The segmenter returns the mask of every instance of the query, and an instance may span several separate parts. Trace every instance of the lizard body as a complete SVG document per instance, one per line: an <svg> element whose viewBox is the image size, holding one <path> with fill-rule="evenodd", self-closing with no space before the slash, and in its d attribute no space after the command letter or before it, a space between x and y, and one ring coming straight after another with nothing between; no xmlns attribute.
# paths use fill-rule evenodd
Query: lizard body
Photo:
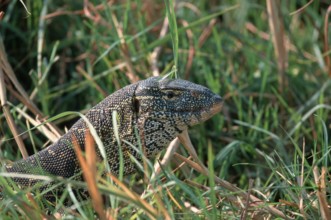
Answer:
<svg viewBox="0 0 331 220"><path fill-rule="evenodd" d="M127 86L112 94L88 111L86 117L93 126L104 145L110 170L114 174L118 174L120 164L118 144L115 137L114 128L112 121L112 112L117 111L118 131L121 140L126 140L121 142L121 146L123 151L124 174L126 175L135 171L135 164L131 160L129 154L141 161L141 157L128 143L138 147L138 142L140 141L148 158L152 158L163 149L181 132L191 126L204 121L220 111L222 102L221 97L213 93L208 89L202 86L183 80L177 79L173 80L169 79L162 79L158 77L152 77ZM7 172L27 174L40 174L44 173L60 177L68 178L73 176L81 171L75 152L72 146L73 136L77 139L79 145L84 151L85 139L85 132L88 128L86 123L82 118L73 125L69 131L56 142L39 152L27 158L6 166ZM20 178L16 177L12 179L22 186L27 186L35 184L37 180L26 178ZM138 131L138 138L135 132Z"/></svg>

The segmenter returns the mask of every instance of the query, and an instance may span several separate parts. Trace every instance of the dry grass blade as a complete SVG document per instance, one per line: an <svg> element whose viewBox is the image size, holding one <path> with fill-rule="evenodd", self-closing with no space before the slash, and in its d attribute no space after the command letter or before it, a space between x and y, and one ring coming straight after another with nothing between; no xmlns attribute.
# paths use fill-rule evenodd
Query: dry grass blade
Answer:
<svg viewBox="0 0 331 220"><path fill-rule="evenodd" d="M42 125L40 121L35 120L31 117L22 109L17 108L14 110L18 111L18 112L35 126L38 126L38 130L42 131L42 135L43 134L46 136L48 140L52 141L53 143L58 140L59 137L61 137L61 133L62 133L57 127L52 125L52 123L47 122ZM7 88L10 93L21 102L23 103L25 107L26 107L33 112L32 113L36 114L38 116L42 116L37 112L32 110L35 108L29 104L30 103L25 101L24 97L14 90L14 88L9 85ZM45 120L43 119L41 120L45 122Z"/></svg>
<svg viewBox="0 0 331 220"><path fill-rule="evenodd" d="M15 97L19 97L19 100L32 112L40 117L44 117L40 110L36 107L27 94L20 83L19 83L9 62L8 61L4 46L2 41L0 38L0 55L1 83L1 102L4 107L7 102L5 93L6 87ZM9 113L9 109L6 107L4 111L6 111L5 115L8 123L15 138L15 140L24 158L27 157L27 154L22 152L27 151L22 148L25 148L23 142L18 134L17 130L13 130L15 126L14 121ZM53 131L53 135L57 136L56 140L60 135L59 129L51 123L47 123L47 126ZM14 89L9 82L6 86L4 83L5 76L9 79L18 92L14 91ZM52 140L52 134L50 138Z"/></svg>
<svg viewBox="0 0 331 220"><path fill-rule="evenodd" d="M195 176L195 174L193 174L188 166L183 162L179 160L174 157L172 159L173 164L174 162L175 168L171 171L174 173L178 170L180 169L183 175L187 178L194 178Z"/></svg>
<svg viewBox="0 0 331 220"><path fill-rule="evenodd" d="M183 208L177 200L173 195L169 189L167 187L166 191L167 189L167 194L168 194L171 200L172 202L173 200L173 203L179 208L177 209L183 210Z"/></svg>
<svg viewBox="0 0 331 220"><path fill-rule="evenodd" d="M26 195L28 199L31 203L34 208L38 209L38 207L37 203L33 197L34 196L30 193L26 193Z"/></svg>
<svg viewBox="0 0 331 220"><path fill-rule="evenodd" d="M90 181L86 181L88 186L89 192L91 196L93 205L98 214L101 220L102 219L114 219L110 216L107 218L105 213L104 211L103 200L101 195L97 187L97 182L96 180L98 179L97 172L97 168L96 166L97 162L97 158L95 146L95 143L92 136L89 131L88 129L85 134L86 142L86 147L85 145L86 151L86 161L89 171L87 172L83 172L83 174L86 173L86 175L85 180L91 178L91 180Z"/></svg>
<svg viewBox="0 0 331 220"><path fill-rule="evenodd" d="M3 70L4 69L0 68L0 100L1 106L3 106L7 104L6 91L5 82Z"/></svg>
<svg viewBox="0 0 331 220"><path fill-rule="evenodd" d="M86 15L86 7L87 3L85 3L85 7L83 10L67 11L62 8L59 8L57 11L53 12L50 13L42 17L45 19L49 19L60 16L67 15ZM93 7L94 11L104 11L106 8L111 6L114 2L115 1L110 0L105 3L107 4L103 3L102 3Z"/></svg>
<svg viewBox="0 0 331 220"><path fill-rule="evenodd" d="M32 207L26 203L22 201L21 200L20 208L22 208L22 209L28 218L26 219L36 219L51 220L55 219L55 218L46 214L42 213L41 213L37 210Z"/></svg>
<svg viewBox="0 0 331 220"><path fill-rule="evenodd" d="M81 66L77 65L76 68L77 72L81 74L84 77L90 82L92 83L92 84L96 89L96 90L102 94L104 98L108 96L107 92L102 89L96 82L95 79L92 78Z"/></svg>
<svg viewBox="0 0 331 220"><path fill-rule="evenodd" d="M11 131L18 146L23 158L27 158L29 156L27 152L26 148L20 135L17 128L16 127L14 120L11 115L7 104L6 106L2 106L5 117L9 127Z"/></svg>
<svg viewBox="0 0 331 220"><path fill-rule="evenodd" d="M313 3L314 0L310 0L309 2L297 10L293 12L290 13L291 16L296 14L301 13L312 3Z"/></svg>
<svg viewBox="0 0 331 220"><path fill-rule="evenodd" d="M59 135L56 135L56 132L50 130L52 127L49 129L44 125L40 125L41 123L40 121L36 121L25 112L21 109L17 108L15 110L22 116L30 123L34 126L43 134L48 138L48 140L54 143L55 142L59 139Z"/></svg>
<svg viewBox="0 0 331 220"><path fill-rule="evenodd" d="M34 109L29 109L34 112L38 112L38 114L43 115L30 99L26 92L17 79L12 68L7 59L7 57L3 44L2 40L0 40L0 68L2 68L5 74L10 80L18 91L23 97L25 101L29 103L29 107L30 106Z"/></svg>
<svg viewBox="0 0 331 220"><path fill-rule="evenodd" d="M305 153L305 139L303 139L302 155L301 172L300 178L299 180L299 184L298 184L301 188L302 186L302 191L300 196L299 205L299 209L304 219L307 219L304 209L304 200L303 202L304 194L305 194L303 186L304 176L304 169Z"/></svg>
<svg viewBox="0 0 331 220"><path fill-rule="evenodd" d="M316 165L313 169L313 171L315 182L317 186L317 195L320 207L320 210L322 219L328 220L331 219L331 214L329 209L328 206L326 194L326 184L325 182L327 170L325 167L322 167L322 172L320 176L318 168Z"/></svg>
<svg viewBox="0 0 331 220"><path fill-rule="evenodd" d="M29 194L28 192L27 197L31 204L30 204L22 198L24 197L19 197L17 196L13 197L13 201L15 201L16 207L18 209L25 214L24 219L33 219L54 220L56 219L52 216L48 215L41 211L36 202L30 193ZM12 219L15 217L11 216L5 216L8 217L4 219Z"/></svg>
<svg viewBox="0 0 331 220"><path fill-rule="evenodd" d="M195 50L193 38L193 34L192 30L188 29L186 29L186 34L189 41L189 48L187 60L185 68L185 74L184 72L185 79L188 79L190 75L190 71L192 67L194 57L195 53ZM187 21L183 20L181 21L184 27L188 27L189 25L189 23Z"/></svg>
<svg viewBox="0 0 331 220"><path fill-rule="evenodd" d="M254 182L254 180L250 179L249 182L249 186L247 195L246 199L246 203L244 207L243 211L241 215L241 219L247 219L249 204L249 197L250 197Z"/></svg>
<svg viewBox="0 0 331 220"><path fill-rule="evenodd" d="M139 81L139 78L135 72L130 56L129 51L128 45L126 44L122 28L120 25L116 16L113 11L111 16L113 20L118 36L121 42L121 49L120 47L123 56L126 63L127 70L126 74L129 79L131 83L135 83L135 82Z"/></svg>
<svg viewBox="0 0 331 220"><path fill-rule="evenodd" d="M7 105L6 90L4 78L4 71L2 66L0 66L0 103L4 113L5 118L12 133L21 153L24 159L28 157L28 154L25 146L23 141L20 136L17 128L14 122L14 120L10 113L9 106Z"/></svg>
<svg viewBox="0 0 331 220"><path fill-rule="evenodd" d="M256 34L258 36L262 39L264 40L269 41L270 37L270 34L261 30L260 30L251 22L246 22L245 27L246 29L252 33ZM307 51L301 51L304 57L312 61L313 62L317 62L316 56L312 54ZM287 49L290 51L294 51L292 52L298 53L298 48L288 40L286 41ZM268 95L266 94L259 94L262 95Z"/></svg>
<svg viewBox="0 0 331 220"><path fill-rule="evenodd" d="M217 19L215 18L211 20L210 21L207 27L204 29L199 38L198 44L200 48L202 47L205 42L211 34L214 26L216 25L217 21Z"/></svg>
<svg viewBox="0 0 331 220"><path fill-rule="evenodd" d="M159 76L160 74L158 67L158 59L160 54L162 50L162 48L161 46L157 46L153 51L150 56L151 67L153 76ZM168 30L169 26L169 22L167 17L166 16L163 22L161 30L159 35L159 39L162 39L166 34Z"/></svg>
<svg viewBox="0 0 331 220"><path fill-rule="evenodd" d="M181 142L184 146L189 152L192 157L198 162L196 163L178 154L175 154L175 156L189 164L191 167L204 175L208 176L210 175L209 171L200 160L197 155L195 150L190 140L187 130L183 132L178 136ZM259 205L263 206L264 202L252 195L249 195L239 188L226 181L221 179L216 176L215 177L215 182L222 187L232 192L236 193L243 198L248 198L252 201L252 205ZM271 206L265 206L264 208L273 215L281 217L285 219L291 219L279 210Z"/></svg>
<svg viewBox="0 0 331 220"><path fill-rule="evenodd" d="M280 6L279 5L279 1L273 0L266 0L267 5L268 17L269 25L272 37L272 39L275 51L276 61L277 59L279 86L279 91L282 93L284 89L286 83L285 80L285 71L287 64L287 53L285 43L285 34L283 25L279 10Z"/></svg>
<svg viewBox="0 0 331 220"><path fill-rule="evenodd" d="M25 107L26 108L30 110L33 114L40 116L42 116L40 111L38 110L40 109L36 109L32 102L26 101L25 97L23 96L17 91L15 89L12 85L7 83L6 86L7 89L10 94L21 102Z"/></svg>
<svg viewBox="0 0 331 220"><path fill-rule="evenodd" d="M159 188L158 192L155 193L154 196L156 200L156 203L158 207L161 211L163 214L162 219L169 220L171 220L172 219L169 214L164 203L163 203L161 198L159 194L158 195L159 190L160 192L162 187L160 185Z"/></svg>
<svg viewBox="0 0 331 220"><path fill-rule="evenodd" d="M243 198L247 198L249 197L252 202L252 203L249 204L255 206L260 206L266 210L273 215L278 216L285 219L291 219L291 218L287 216L282 212L274 207L270 206L263 207L263 201L252 195L249 195L239 188L226 181L221 179L216 176L215 177L215 182L220 186L228 190L237 194ZM207 173L205 167L201 167L200 164L198 164L186 158L179 154L175 153L174 156L191 166L194 169L204 175L207 176L209 175L209 170ZM233 196L230 196L226 198L230 200L230 201L234 201Z"/></svg>
<svg viewBox="0 0 331 220"><path fill-rule="evenodd" d="M108 174L113 181L120 187L129 198L139 203L143 206L145 210L147 210L146 214L148 215L150 219L156 219L159 215L157 211L148 203L138 195L125 186L120 180L113 175L112 174Z"/></svg>
<svg viewBox="0 0 331 220"><path fill-rule="evenodd" d="M162 159L162 161L160 162L155 163L154 168L154 172L151 177L151 181L152 180L161 172L161 166L167 166L167 165L171 160L172 159L175 152L177 151L179 144L180 143L178 138L176 138L170 143L168 149L167 147L166 152Z"/></svg>
<svg viewBox="0 0 331 220"><path fill-rule="evenodd" d="M328 35L329 20L329 16L331 12L331 6L329 6L325 16L324 25L324 52L326 53L325 58L325 60L329 77L331 77L331 63L329 53L329 46L328 39L329 33Z"/></svg>
<svg viewBox="0 0 331 220"><path fill-rule="evenodd" d="M206 176L209 176L209 172L207 168L203 166L200 165L201 162L200 159L198 163L197 163L193 161L188 158L186 158L181 155L177 153L175 153L174 156L186 163L191 167L200 173L201 173ZM224 180L218 179L220 178L215 177L215 182L217 182L220 186L237 194L243 197L247 197L247 195L244 191L240 189L228 182Z"/></svg>
<svg viewBox="0 0 331 220"><path fill-rule="evenodd" d="M103 201L100 193L97 187L97 178L96 159L95 146L93 138L88 130L87 130L85 134L86 144L85 143L86 153L86 160L85 160L81 149L79 145L79 143L75 136L72 137L72 141L74 149L83 172L83 175L88 187L88 191L91 197L93 206L96 212L97 212L100 219L104 220L108 219L104 211Z"/></svg>

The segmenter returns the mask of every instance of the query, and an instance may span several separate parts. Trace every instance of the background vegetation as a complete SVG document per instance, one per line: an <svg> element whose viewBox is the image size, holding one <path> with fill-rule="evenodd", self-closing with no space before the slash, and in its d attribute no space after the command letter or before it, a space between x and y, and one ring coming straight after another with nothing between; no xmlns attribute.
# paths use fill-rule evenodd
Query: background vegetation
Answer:
<svg viewBox="0 0 331 220"><path fill-rule="evenodd" d="M101 181L98 185L100 190L107 198L99 217L119 217L125 219L172 218L257 219L278 217L267 208L271 205L282 213L278 218L313 219L330 217L331 194L330 173L331 156L329 143L331 124L330 110L331 82L329 21L328 14L331 10L328 1L239 1L233 0L215 1L176 1L174 14L168 13L169 20L177 22L177 29L169 29L166 20L166 2L172 11L172 2L143 0L121 1L25 1L25 6L18 0L8 1L0 1L0 32L3 45L0 56L1 105L3 110L0 114L0 156L3 162L18 160L26 149L26 154L31 154L54 140L78 119L74 114L62 114L67 111L85 112L109 94L126 85L153 75L163 75L170 72L178 56L178 77L207 86L225 99L224 107L221 113L205 123L191 128L189 133L200 159L209 166L210 176L204 176L189 165L184 169L171 172L179 165L176 160L164 170L163 174L152 182L150 186L137 175L128 177L125 183L129 189L119 183L115 185ZM2 174L1 185L7 189L0 203L0 218L55 218L61 211L66 216L81 219L94 218L93 203L73 201L77 208L73 211L63 206L64 197L58 198L55 208L39 194L33 196L26 194L30 189L13 191L8 187L7 178ZM257 205L218 185L212 173L264 201ZM58 114L60 119L49 122L42 132L31 128ZM84 183L64 182L71 187ZM26 132L14 141L15 131L19 134ZM179 153L187 157L186 152L180 147ZM67 186L69 198L75 198ZM178 50L174 40L178 34ZM129 196L132 191L138 194ZM143 189L147 189L140 198Z"/></svg>

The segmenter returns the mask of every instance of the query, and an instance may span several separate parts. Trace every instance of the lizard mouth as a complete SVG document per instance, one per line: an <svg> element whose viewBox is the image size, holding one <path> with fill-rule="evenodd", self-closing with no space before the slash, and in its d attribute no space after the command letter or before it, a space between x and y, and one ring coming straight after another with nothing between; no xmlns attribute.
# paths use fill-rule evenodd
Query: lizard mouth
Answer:
<svg viewBox="0 0 331 220"><path fill-rule="evenodd" d="M201 111L199 111L194 115L196 116L191 123L191 125L195 125L203 122L209 119L213 116L221 111L223 104L222 98L220 96L216 95L215 96L212 103L213 103L211 107L209 109Z"/></svg>

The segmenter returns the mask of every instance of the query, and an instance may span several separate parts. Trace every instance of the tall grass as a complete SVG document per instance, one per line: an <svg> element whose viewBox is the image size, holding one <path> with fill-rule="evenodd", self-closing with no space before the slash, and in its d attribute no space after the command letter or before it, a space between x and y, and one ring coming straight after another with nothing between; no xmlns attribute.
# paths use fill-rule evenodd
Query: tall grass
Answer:
<svg viewBox="0 0 331 220"><path fill-rule="evenodd" d="M56 185L48 191L53 191L59 185L65 186L65 194L56 197L54 205L43 197L46 192L34 191L33 195L28 193L33 189L18 189L2 171L0 178L3 198L0 202L0 218L54 218L62 213L68 217L91 219L97 214L100 218L147 219L159 218L176 219L242 219L255 217L270 219L280 216L297 219L309 219L330 218L331 193L330 174L331 155L330 150L330 50L329 17L330 7L326 1L311 1L306 4L296 1L202 1L188 2L166 0L153 2L135 0L131 1L86 1L76 2L54 1L26 1L24 6L21 1L4 1L0 3L0 10L5 13L0 22L0 33L3 44L0 51L0 97L2 109L0 113L0 156L3 163L17 160L53 142L79 118L68 111L85 112L109 94L126 85L154 75L177 72L177 78L185 78L208 87L223 97L225 102L222 112L203 124L190 128L189 133L200 161L208 167L207 171L200 167L199 163L188 160L189 153L181 146L167 166L161 166L161 173L154 178L151 170L144 176L141 171L120 181L115 177L102 177L99 173L93 174L98 180L94 192L98 191L104 198L102 207L97 205L100 198L85 201L81 201L74 192L76 188L91 189L88 182L55 178ZM72 202L72 207L65 204L68 200Z"/></svg>

